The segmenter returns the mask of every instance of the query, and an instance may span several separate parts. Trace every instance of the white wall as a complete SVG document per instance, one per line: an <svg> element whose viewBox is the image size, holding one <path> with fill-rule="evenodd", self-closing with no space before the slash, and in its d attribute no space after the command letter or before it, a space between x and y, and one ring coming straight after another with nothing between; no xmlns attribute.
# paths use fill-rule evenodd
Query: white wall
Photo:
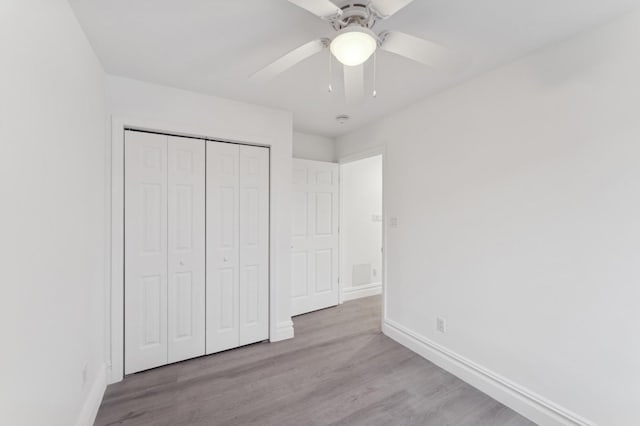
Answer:
<svg viewBox="0 0 640 426"><path fill-rule="evenodd" d="M287 112L224 99L118 77L108 76L107 81L107 99L109 112L112 116L115 148L113 152L115 156L113 182L114 187L113 214L114 259L112 273L113 288L118 293L122 287L122 268L121 255L122 217L118 214L122 209L122 167L121 154L116 150L122 148L122 126L126 125L167 132L215 138L222 140L244 142L270 146L271 166L271 260L270 339L275 341L293 337L293 329L290 313L290 284L291 278L290 249L291 240L290 201L292 165L292 115ZM120 301L122 297L121 292L115 295L111 311L115 313L112 319L112 338L116 343L112 346L111 362L113 366L110 376L112 380L119 380L122 374L121 325L122 318Z"/></svg>
<svg viewBox="0 0 640 426"><path fill-rule="evenodd" d="M0 358L0 423L8 425L71 425L91 422L105 386L104 364L105 140L104 74L66 0L3 0L0 4L0 163L0 190L2 201L0 212L0 262L2 269L0 308L0 332L3 340ZM86 364L86 381L82 376Z"/></svg>
<svg viewBox="0 0 640 426"><path fill-rule="evenodd" d="M376 156L342 164L340 172L341 190L340 255L340 284L343 300L350 300L355 298L368 296L379 293L381 289L382 255L381 251L382 245L382 156ZM356 277L352 275L356 266Z"/></svg>
<svg viewBox="0 0 640 426"><path fill-rule="evenodd" d="M296 158L329 162L336 162L335 140L331 138L294 131L293 134L293 157Z"/></svg>
<svg viewBox="0 0 640 426"><path fill-rule="evenodd" d="M640 322L640 165L640 17L637 13L548 48L419 103L365 129L338 139L339 157L385 143L385 214L399 219L398 228L387 227L387 332L545 424L553 423L542 406L574 413L593 423L610 426L640 424L640 340L637 333ZM444 334L435 331L436 315L448 319L448 331Z"/></svg>

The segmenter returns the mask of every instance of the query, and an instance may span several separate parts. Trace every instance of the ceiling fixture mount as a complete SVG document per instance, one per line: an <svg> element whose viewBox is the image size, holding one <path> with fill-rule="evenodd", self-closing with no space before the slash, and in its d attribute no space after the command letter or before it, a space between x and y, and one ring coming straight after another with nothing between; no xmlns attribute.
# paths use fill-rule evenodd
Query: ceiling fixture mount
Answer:
<svg viewBox="0 0 640 426"><path fill-rule="evenodd" d="M345 96L348 103L355 103L361 101L364 93L364 63L376 55L377 49L396 54L435 68L450 70L459 66L461 62L445 48L437 43L396 31L384 31L377 35L372 30L377 21L388 19L414 0L370 0L348 1L340 0L341 8L329 0L290 0L288 1L329 22L337 34L309 42L293 50L253 75L252 81L267 81L306 59L328 48L333 56L344 66L344 78ZM371 94L375 97L375 86ZM329 82L329 92L333 91ZM329 59L329 71L331 66Z"/></svg>

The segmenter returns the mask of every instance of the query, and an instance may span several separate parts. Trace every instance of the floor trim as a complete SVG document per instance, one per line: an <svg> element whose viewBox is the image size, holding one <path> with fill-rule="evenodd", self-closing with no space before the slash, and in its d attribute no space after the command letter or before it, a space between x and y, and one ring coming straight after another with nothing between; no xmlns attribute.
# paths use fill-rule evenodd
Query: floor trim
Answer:
<svg viewBox="0 0 640 426"><path fill-rule="evenodd" d="M294 337L294 330L292 321L285 321L277 324L275 332L271 335L269 340L272 342L276 342L292 338Z"/></svg>
<svg viewBox="0 0 640 426"><path fill-rule="evenodd" d="M389 319L385 319L383 323L383 333L394 340L468 383L538 424L545 425L565 425L596 426L596 424L564 408L476 363L420 335Z"/></svg>
<svg viewBox="0 0 640 426"><path fill-rule="evenodd" d="M99 369L96 377L87 396L77 419L76 424L78 426L90 426L94 424L99 408L103 399L104 393L106 389L107 383L106 365L102 365Z"/></svg>
<svg viewBox="0 0 640 426"><path fill-rule="evenodd" d="M342 288L342 302L344 302L360 298L372 296L376 295L381 294L382 290L381 282L377 282L360 286L356 286L346 287Z"/></svg>

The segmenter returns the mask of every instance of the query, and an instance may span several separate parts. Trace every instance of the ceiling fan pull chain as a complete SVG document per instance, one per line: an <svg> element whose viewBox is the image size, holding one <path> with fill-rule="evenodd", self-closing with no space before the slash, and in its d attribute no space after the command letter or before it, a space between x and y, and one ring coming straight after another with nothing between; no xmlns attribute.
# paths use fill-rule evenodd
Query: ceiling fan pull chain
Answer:
<svg viewBox="0 0 640 426"><path fill-rule="evenodd" d="M328 69L329 73L328 78L328 92L331 93L332 93L333 89L332 88L332 54L330 50L331 49L327 49L329 57L329 65Z"/></svg>
<svg viewBox="0 0 640 426"><path fill-rule="evenodd" d="M374 52L373 55L373 90L372 94L374 98L377 97L376 83L377 63L377 52Z"/></svg>

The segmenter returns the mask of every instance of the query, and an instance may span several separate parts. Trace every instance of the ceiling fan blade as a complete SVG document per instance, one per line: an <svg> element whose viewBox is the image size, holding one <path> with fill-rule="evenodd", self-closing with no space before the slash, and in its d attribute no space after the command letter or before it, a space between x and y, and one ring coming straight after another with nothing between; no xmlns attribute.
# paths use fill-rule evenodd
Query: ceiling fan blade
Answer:
<svg viewBox="0 0 640 426"><path fill-rule="evenodd" d="M400 32L392 31L381 34L382 43L380 47L381 49L413 60L434 68L443 69L453 71L462 65L462 59L456 55L452 54L447 48L437 43Z"/></svg>
<svg viewBox="0 0 640 426"><path fill-rule="evenodd" d="M293 66L314 55L322 51L327 45L328 40L324 39L319 39L307 43L291 51L252 75L250 79L257 82L265 82L270 80Z"/></svg>
<svg viewBox="0 0 640 426"><path fill-rule="evenodd" d="M348 104L356 104L361 102L364 97L364 66L363 64L355 66L344 66L344 81L345 99Z"/></svg>
<svg viewBox="0 0 640 426"><path fill-rule="evenodd" d="M338 8L334 3L329 0L289 0L289 2L298 6L321 18L326 19L336 16L340 16L342 13L342 9Z"/></svg>
<svg viewBox="0 0 640 426"><path fill-rule="evenodd" d="M386 19L390 17L403 8L415 0L371 0L370 5L374 12L378 17L382 19Z"/></svg>

